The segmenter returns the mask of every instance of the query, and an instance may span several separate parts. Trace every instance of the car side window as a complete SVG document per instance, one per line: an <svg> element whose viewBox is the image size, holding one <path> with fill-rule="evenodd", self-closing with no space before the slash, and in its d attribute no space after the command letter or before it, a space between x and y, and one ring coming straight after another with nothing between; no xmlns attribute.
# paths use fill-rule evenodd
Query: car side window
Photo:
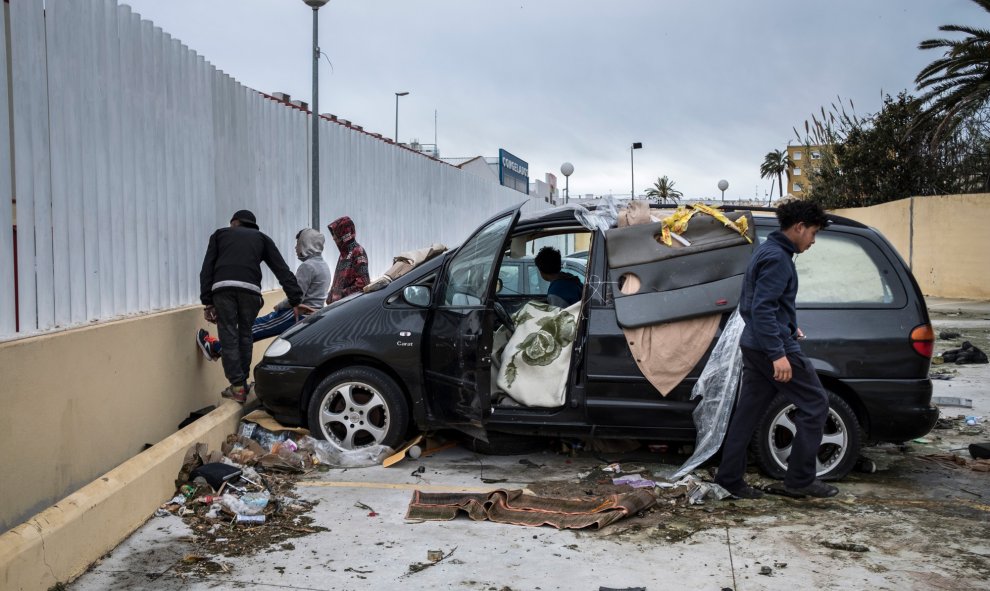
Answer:
<svg viewBox="0 0 990 591"><path fill-rule="evenodd" d="M502 248L506 234L512 221L512 216L506 216L494 221L463 244L453 258L448 268L447 281L442 305L455 307L481 305L485 298L495 261Z"/></svg>
<svg viewBox="0 0 990 591"><path fill-rule="evenodd" d="M506 294L511 295L516 294L520 294L522 290L520 271L520 265L503 263L499 271L499 278L502 282L502 289L500 294Z"/></svg>
<svg viewBox="0 0 990 591"><path fill-rule="evenodd" d="M800 307L819 307L823 305L853 307L884 307L901 305L904 297L903 291L889 262L869 240L859 236L828 231L818 233L815 243L810 249L796 257L795 264L799 279L799 287L796 302ZM759 232L762 242L769 230Z"/></svg>

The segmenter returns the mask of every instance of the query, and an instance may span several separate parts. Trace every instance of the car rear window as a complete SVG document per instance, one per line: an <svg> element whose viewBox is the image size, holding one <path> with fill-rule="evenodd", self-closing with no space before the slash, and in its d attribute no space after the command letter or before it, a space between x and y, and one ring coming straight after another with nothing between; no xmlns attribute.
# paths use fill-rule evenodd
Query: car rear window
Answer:
<svg viewBox="0 0 990 591"><path fill-rule="evenodd" d="M813 246L807 251L797 256L794 262L799 276L798 306L806 308L831 307L871 308L876 307L902 307L906 302L905 292L890 262L875 245L865 237L834 230L828 230L819 233ZM761 243L772 228L758 228L757 233Z"/></svg>

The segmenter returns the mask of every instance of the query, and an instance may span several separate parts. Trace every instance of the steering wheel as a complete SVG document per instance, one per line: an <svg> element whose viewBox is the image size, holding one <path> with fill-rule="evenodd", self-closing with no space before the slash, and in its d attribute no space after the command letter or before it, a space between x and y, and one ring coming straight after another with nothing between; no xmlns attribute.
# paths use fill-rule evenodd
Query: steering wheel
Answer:
<svg viewBox="0 0 990 591"><path fill-rule="evenodd" d="M511 334L515 329L515 325L512 318L502 304L496 300L493 304L493 309L497 318L507 329Z"/></svg>

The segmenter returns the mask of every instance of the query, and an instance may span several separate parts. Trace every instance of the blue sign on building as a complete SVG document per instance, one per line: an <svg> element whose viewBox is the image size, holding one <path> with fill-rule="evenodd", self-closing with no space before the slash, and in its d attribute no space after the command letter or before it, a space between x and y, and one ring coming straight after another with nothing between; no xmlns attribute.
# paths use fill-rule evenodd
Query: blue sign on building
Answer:
<svg viewBox="0 0 990 591"><path fill-rule="evenodd" d="M529 191L528 163L515 156L503 149L499 149L499 179L501 185L511 188L528 195Z"/></svg>

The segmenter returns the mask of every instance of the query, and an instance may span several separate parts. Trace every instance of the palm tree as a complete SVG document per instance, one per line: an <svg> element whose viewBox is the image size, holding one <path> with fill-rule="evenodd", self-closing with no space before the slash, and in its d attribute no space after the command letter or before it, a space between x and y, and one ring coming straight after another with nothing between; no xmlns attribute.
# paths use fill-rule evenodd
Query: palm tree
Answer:
<svg viewBox="0 0 990 591"><path fill-rule="evenodd" d="M760 172L761 178L770 178L775 177L780 191L780 198L783 194L782 175L795 165L786 151L775 150L767 153L763 162L760 167Z"/></svg>
<svg viewBox="0 0 990 591"><path fill-rule="evenodd" d="M674 188L675 182L671 180L665 175L657 179L653 186L646 191L646 197L655 199L660 203L665 203L668 199L673 203L677 203L678 198L682 197L682 193Z"/></svg>
<svg viewBox="0 0 990 591"><path fill-rule="evenodd" d="M960 40L932 39L921 41L919 49L944 49L943 57L937 59L921 70L915 81L919 91L927 92L920 98L928 104L923 118L931 122L938 120L933 139L952 133L968 119L990 106L990 30L961 25L943 25L938 29L945 32L962 33L968 36ZM990 14L990 0L972 0L979 6Z"/></svg>

